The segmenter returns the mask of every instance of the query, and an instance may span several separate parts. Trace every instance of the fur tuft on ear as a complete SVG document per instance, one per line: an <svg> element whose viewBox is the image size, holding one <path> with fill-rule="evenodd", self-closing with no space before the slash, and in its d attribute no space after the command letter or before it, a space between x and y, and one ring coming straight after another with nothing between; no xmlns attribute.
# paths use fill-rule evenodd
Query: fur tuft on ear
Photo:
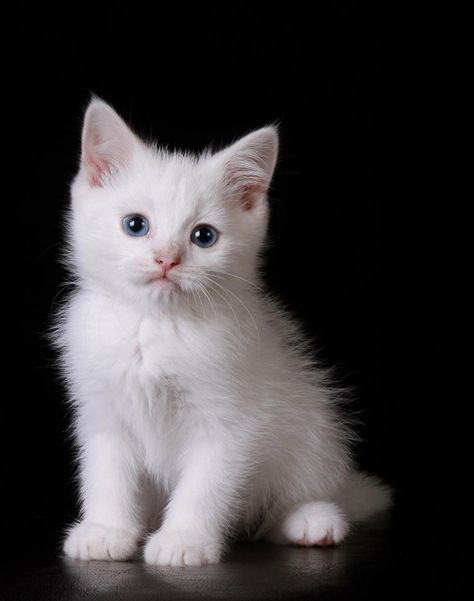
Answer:
<svg viewBox="0 0 474 601"><path fill-rule="evenodd" d="M224 182L232 197L237 199L241 204L244 210L251 210L263 199L268 189L276 163L278 152L278 133L275 127L269 126L250 133L216 155L223 165Z"/></svg>
<svg viewBox="0 0 474 601"><path fill-rule="evenodd" d="M116 112L106 103L95 97L89 105L85 114L82 135L82 165L86 172L88 183L93 187L103 187L110 177L121 169L130 161L134 149L138 143L138 139Z"/></svg>

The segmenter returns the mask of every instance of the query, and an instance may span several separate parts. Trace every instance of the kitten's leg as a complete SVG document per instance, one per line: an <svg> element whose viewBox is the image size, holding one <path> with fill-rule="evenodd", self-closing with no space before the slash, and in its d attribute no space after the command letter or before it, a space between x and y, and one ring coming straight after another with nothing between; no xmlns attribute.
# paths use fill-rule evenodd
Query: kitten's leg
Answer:
<svg viewBox="0 0 474 601"><path fill-rule="evenodd" d="M125 560L131 557L135 551L140 533L140 525L137 515L136 499L137 493L137 480L136 467L131 451L123 437L116 433L100 432L89 438L82 446L81 459L81 477L82 521L70 529L64 543L64 553L71 558L102 560Z"/></svg>
<svg viewBox="0 0 474 601"><path fill-rule="evenodd" d="M327 546L337 544L345 538L349 528L348 522L337 505L329 502L308 502L295 508L287 514L275 525L262 535L262 539L275 544L286 545L313 546Z"/></svg>
<svg viewBox="0 0 474 601"><path fill-rule="evenodd" d="M225 531L235 514L236 492L243 479L242 464L228 460L223 447L209 441L193 448L188 455L180 480L173 493L166 510L162 527L148 539L145 549L145 559L148 564L161 565L199 565L218 562L223 549ZM236 456L235 452L228 456Z"/></svg>

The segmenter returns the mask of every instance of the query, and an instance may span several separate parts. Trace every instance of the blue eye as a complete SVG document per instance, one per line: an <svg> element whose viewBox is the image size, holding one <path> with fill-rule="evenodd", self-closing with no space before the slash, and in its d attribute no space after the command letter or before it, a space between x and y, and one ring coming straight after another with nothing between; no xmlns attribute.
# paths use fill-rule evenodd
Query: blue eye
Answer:
<svg viewBox="0 0 474 601"><path fill-rule="evenodd" d="M136 214L132 215L129 215L123 218L122 223L123 228L126 233L131 236L137 237L144 236L148 233L149 229L149 223L147 219L141 215Z"/></svg>
<svg viewBox="0 0 474 601"><path fill-rule="evenodd" d="M191 234L191 241L198 246L203 248L207 248L213 246L217 241L218 237L218 233L216 229L209 225L204 224L196 226Z"/></svg>

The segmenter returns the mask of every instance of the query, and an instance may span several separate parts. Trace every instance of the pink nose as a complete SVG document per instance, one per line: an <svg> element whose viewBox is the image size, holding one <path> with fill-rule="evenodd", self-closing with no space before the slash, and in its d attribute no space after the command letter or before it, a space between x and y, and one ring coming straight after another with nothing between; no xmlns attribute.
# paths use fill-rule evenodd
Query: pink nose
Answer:
<svg viewBox="0 0 474 601"><path fill-rule="evenodd" d="M155 262L159 264L165 274L178 264L179 264L179 256L170 256L162 255L155 258Z"/></svg>

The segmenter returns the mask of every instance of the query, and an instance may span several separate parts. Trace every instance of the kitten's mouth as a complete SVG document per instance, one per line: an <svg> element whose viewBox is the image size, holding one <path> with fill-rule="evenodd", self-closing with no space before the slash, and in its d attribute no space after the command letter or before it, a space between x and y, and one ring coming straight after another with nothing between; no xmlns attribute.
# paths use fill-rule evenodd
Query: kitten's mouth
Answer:
<svg viewBox="0 0 474 601"><path fill-rule="evenodd" d="M175 282L168 278L166 274L162 275L163 274L151 274L145 281L145 283L150 284L157 283L157 282L162 284L163 285L175 285Z"/></svg>

